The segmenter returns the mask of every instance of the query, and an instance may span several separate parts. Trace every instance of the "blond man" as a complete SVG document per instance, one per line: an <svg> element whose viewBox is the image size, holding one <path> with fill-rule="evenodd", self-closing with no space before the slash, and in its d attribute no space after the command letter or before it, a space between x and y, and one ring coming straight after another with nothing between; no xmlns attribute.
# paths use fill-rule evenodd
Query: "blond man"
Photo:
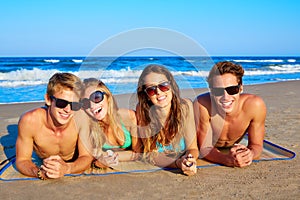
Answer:
<svg viewBox="0 0 300 200"><path fill-rule="evenodd" d="M83 115L80 114L81 110L80 95L83 86L81 80L76 76L70 73L55 73L49 80L45 97L46 106L34 109L23 114L20 118L18 125L18 135L16 143L16 165L18 169L22 174L33 177L37 177L43 180L49 178L58 178L71 173L80 173L89 167L93 157L89 154L79 136L79 134L88 134L87 122L85 126ZM32 162L32 156L33 150L43 160L43 164L39 167Z"/></svg>

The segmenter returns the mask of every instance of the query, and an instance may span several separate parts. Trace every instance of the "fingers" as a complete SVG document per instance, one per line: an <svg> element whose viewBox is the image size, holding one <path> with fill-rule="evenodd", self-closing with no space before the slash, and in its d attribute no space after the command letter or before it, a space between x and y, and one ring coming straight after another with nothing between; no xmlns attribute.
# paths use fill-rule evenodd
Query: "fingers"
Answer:
<svg viewBox="0 0 300 200"><path fill-rule="evenodd" d="M64 171L65 168L64 167L65 163L61 158L60 156L51 156L43 160L43 165L41 165L41 167L44 171L45 169L46 175L50 178L58 178L64 176L65 172Z"/></svg>
<svg viewBox="0 0 300 200"><path fill-rule="evenodd" d="M119 157L118 153L116 153L110 150L109 150L99 158L98 161L104 165L108 167L110 167L117 166L119 163Z"/></svg>
<svg viewBox="0 0 300 200"><path fill-rule="evenodd" d="M41 165L41 167L45 172L46 176L49 178L58 178L64 176L62 175L61 175L60 171L55 169L46 167L45 165Z"/></svg>
<svg viewBox="0 0 300 200"><path fill-rule="evenodd" d="M242 167L249 166L252 162L252 153L250 149L246 148L247 149L243 148L241 149L237 149L236 154L234 156L234 166L238 167Z"/></svg>
<svg viewBox="0 0 300 200"><path fill-rule="evenodd" d="M183 173L189 176L193 175L197 173L197 168L196 159L191 155L193 154L189 154L182 160L182 164L181 166Z"/></svg>

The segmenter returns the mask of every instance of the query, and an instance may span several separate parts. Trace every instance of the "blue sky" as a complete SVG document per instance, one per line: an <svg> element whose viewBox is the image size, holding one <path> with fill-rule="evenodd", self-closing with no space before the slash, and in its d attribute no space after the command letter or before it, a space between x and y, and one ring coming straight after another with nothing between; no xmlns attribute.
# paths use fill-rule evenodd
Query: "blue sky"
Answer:
<svg viewBox="0 0 300 200"><path fill-rule="evenodd" d="M275 1L271 0L253 0L249 1L235 0L117 0L104 1L98 0L86 0L82 1L70 0L53 0L49 1L33 0L12 0L0 2L0 56L86 56L98 45L109 38L122 32L145 27L155 27L173 30L181 33L191 38L204 47L210 55L294 55L299 56L300 50L300 4L298 0Z"/></svg>

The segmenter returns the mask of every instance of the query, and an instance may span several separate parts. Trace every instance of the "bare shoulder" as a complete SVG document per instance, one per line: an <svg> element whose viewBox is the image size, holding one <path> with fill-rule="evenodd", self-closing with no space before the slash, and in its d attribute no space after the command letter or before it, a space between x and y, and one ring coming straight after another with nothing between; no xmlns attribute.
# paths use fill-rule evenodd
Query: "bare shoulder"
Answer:
<svg viewBox="0 0 300 200"><path fill-rule="evenodd" d="M40 130L43 125L44 125L46 120L47 110L46 108L38 108L31 110L24 113L21 116L18 123L18 132L19 136L27 136L31 135L34 136L32 135L38 132L35 130Z"/></svg>
<svg viewBox="0 0 300 200"><path fill-rule="evenodd" d="M206 93L204 93L197 96L193 103L195 104L193 105L197 104L200 104L204 106L209 106L211 104L211 100L210 93L208 92Z"/></svg>
<svg viewBox="0 0 300 200"><path fill-rule="evenodd" d="M266 107L263 99L260 97L256 95L252 94L241 94L241 97L244 103L243 102L243 107L248 107L262 109L260 108L264 108Z"/></svg>
<svg viewBox="0 0 300 200"><path fill-rule="evenodd" d="M125 122L125 126L127 124L131 124L132 126L132 123L136 124L136 112L133 110L132 109L120 108L118 111L118 113L120 116L123 122L124 124Z"/></svg>
<svg viewBox="0 0 300 200"><path fill-rule="evenodd" d="M19 124L25 123L28 124L36 124L40 121L45 119L47 111L47 109L42 107L38 108L36 108L32 110L28 111L24 113L20 116Z"/></svg>
<svg viewBox="0 0 300 200"><path fill-rule="evenodd" d="M251 94L243 94L241 95L242 105L242 110L255 118L264 118L266 115L266 106L262 98L258 96Z"/></svg>
<svg viewBox="0 0 300 200"><path fill-rule="evenodd" d="M201 115L202 116L209 116L209 114L211 111L212 104L211 97L209 92L208 92L206 93L205 93L198 95L196 99L195 99L193 103L194 109L195 114L198 114L198 116L200 111Z"/></svg>

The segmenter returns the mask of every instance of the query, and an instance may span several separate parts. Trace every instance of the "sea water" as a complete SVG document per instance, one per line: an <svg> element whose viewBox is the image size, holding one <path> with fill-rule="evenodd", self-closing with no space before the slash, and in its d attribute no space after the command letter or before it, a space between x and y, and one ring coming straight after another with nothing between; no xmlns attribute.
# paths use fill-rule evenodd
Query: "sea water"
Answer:
<svg viewBox="0 0 300 200"><path fill-rule="evenodd" d="M144 67L150 64L160 64L165 66L171 71L179 85L180 89L199 88L207 88L206 78L210 69L216 62L223 61L233 61L243 66L245 70L245 74L243 78L243 84L245 85L294 80L300 80L300 57L287 56L259 57L255 56L243 57L237 56L223 57L187 57L165 56L146 56L140 57L129 56L127 57L94 57L90 58L80 57L0 57L0 104L9 103L34 102L44 101L44 96L49 78L56 72L71 72L83 79L93 77L100 79L109 87L113 94L136 93L138 79Z"/></svg>

